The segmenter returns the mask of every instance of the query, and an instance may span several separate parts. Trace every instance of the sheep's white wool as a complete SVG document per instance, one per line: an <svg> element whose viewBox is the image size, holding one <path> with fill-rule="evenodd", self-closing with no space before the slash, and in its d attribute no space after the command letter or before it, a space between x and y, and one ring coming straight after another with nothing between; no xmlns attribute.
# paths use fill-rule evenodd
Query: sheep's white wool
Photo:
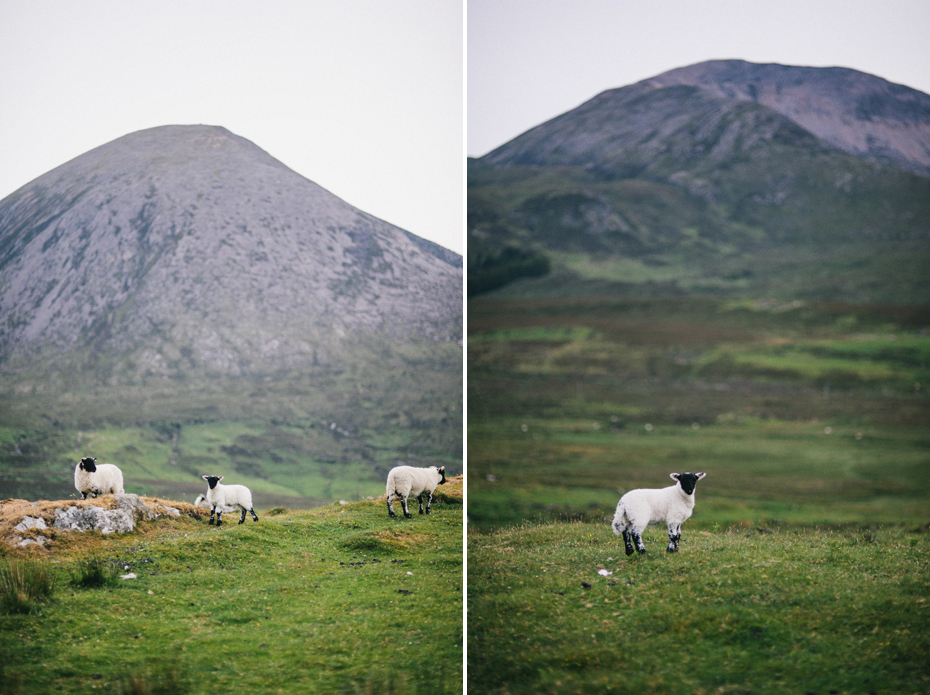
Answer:
<svg viewBox="0 0 930 695"><path fill-rule="evenodd" d="M243 485L223 485L219 482L224 476L209 476L205 475L201 477L208 482L208 489L206 495L206 502L211 511L210 524L212 525L215 519L216 525L222 525L221 516L227 508L240 509L241 513L239 523L244 523L247 511L255 522L259 520L253 509L251 491Z"/></svg>
<svg viewBox="0 0 930 695"><path fill-rule="evenodd" d="M424 514L423 497L427 498L425 513L429 514L431 510L432 494L437 486L446 482L444 467L431 466L427 468L420 468L408 466L400 466L392 469L388 475L386 489L387 506L390 517L395 517L392 505L394 497L400 498L404 513L407 518L411 518L408 508L407 500L410 495L414 496L418 500L420 514Z"/></svg>
<svg viewBox="0 0 930 695"><path fill-rule="evenodd" d="M210 510L211 508L210 504L207 501L205 495L198 495L193 504L196 506ZM223 513L231 513L240 511L240 508L236 506L226 506L219 510Z"/></svg>
<svg viewBox="0 0 930 695"><path fill-rule="evenodd" d="M681 526L692 514L695 503L694 491L697 481L706 476L704 472L698 473L673 473L669 476L676 481L675 485L660 489L635 489L622 496L618 504L612 526L614 534L623 536L627 555L632 555L634 548L639 552L646 552L641 537L645 529L650 523L667 522L669 537L668 552L677 552L681 533Z"/></svg>
<svg viewBox="0 0 930 695"><path fill-rule="evenodd" d="M83 500L90 494L94 497L106 494L124 494L122 471L118 467L112 464L96 464L96 458L90 457L85 457L76 465L74 479L76 490L81 493Z"/></svg>

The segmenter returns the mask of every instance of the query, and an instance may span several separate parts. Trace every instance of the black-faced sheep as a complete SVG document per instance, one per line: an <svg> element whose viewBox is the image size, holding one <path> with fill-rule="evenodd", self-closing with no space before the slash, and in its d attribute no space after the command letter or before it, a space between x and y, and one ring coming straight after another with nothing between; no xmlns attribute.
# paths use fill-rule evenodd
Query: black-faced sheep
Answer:
<svg viewBox="0 0 930 695"><path fill-rule="evenodd" d="M75 487L85 500L89 492L94 497L106 494L124 494L123 478L121 470L113 464L96 464L96 458L90 457L84 457L76 466L74 476Z"/></svg>
<svg viewBox="0 0 930 695"><path fill-rule="evenodd" d="M693 473L671 473L670 477L676 481L675 485L660 489L635 489L623 495L618 504L612 524L612 529L617 536L623 535L626 555L633 555L634 549L642 554L646 550L641 537L646 527L651 523L665 521L668 527L669 541L667 552L677 552L681 535L681 524L691 517L695 502L694 494L696 483L705 476L705 472Z"/></svg>
<svg viewBox="0 0 930 695"><path fill-rule="evenodd" d="M394 467L389 473L386 488L387 506L390 517L395 518L392 503L395 496L400 498L405 517L411 518L408 508L407 499L411 494L416 498L419 504L419 513L424 515L423 497L428 498L425 513L429 514L431 510L432 494L437 486L446 482L444 467L431 466L427 468L419 468L408 466Z"/></svg>
<svg viewBox="0 0 930 695"><path fill-rule="evenodd" d="M244 523L247 511L257 523L258 519L252 507L252 496L250 490L242 485L220 485L223 476L209 476L205 475L201 477L208 482L208 490L206 496L206 501L211 511L209 524L214 525L214 519L217 526L222 526L221 518L225 508L230 507L241 509L239 524Z"/></svg>

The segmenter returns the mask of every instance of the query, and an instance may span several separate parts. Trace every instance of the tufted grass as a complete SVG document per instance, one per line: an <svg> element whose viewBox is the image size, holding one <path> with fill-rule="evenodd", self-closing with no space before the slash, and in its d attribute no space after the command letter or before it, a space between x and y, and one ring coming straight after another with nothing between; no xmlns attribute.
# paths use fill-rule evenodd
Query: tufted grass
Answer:
<svg viewBox="0 0 930 695"><path fill-rule="evenodd" d="M109 560L98 554L93 554L77 561L70 569L70 585L79 588L90 589L116 586L119 582L119 568L115 560Z"/></svg>
<svg viewBox="0 0 930 695"><path fill-rule="evenodd" d="M624 693L697 695L719 693L926 693L930 687L930 533L910 533L900 528L864 529L799 528L783 531L766 529L697 531L685 527L679 554L665 554L664 531L651 528L646 534L647 555L626 558L621 542L605 524L549 522L469 534L468 684L471 694L572 693ZM597 574L600 567L613 573L606 577Z"/></svg>
<svg viewBox="0 0 930 695"><path fill-rule="evenodd" d="M434 503L432 515L391 521L381 501L359 501L307 511L286 511L251 522L210 527L204 519L161 520L131 534L86 537L73 546L59 540L43 551L42 566L65 586L54 601L31 615L0 615L0 660L5 693L194 693L215 692L290 693L461 693L463 679L462 656L462 536L463 506L449 502ZM138 577L99 588L67 587L67 579L91 555ZM25 549L2 551L26 557Z"/></svg>
<svg viewBox="0 0 930 695"><path fill-rule="evenodd" d="M27 614L35 612L43 605L53 600L56 584L53 574L45 563L14 559L7 559L0 567L0 612L7 614Z"/></svg>

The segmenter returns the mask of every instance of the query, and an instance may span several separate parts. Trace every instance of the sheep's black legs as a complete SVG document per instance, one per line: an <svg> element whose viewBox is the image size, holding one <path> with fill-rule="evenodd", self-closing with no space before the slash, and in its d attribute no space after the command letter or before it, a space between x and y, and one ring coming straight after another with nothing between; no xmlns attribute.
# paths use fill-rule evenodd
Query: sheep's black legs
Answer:
<svg viewBox="0 0 930 695"><path fill-rule="evenodd" d="M630 556L634 553L634 549L633 545L631 541L631 533L627 530L623 530L622 534L624 542L626 555Z"/></svg>
<svg viewBox="0 0 930 695"><path fill-rule="evenodd" d="M221 520L222 515L222 511L218 511L216 515L216 525L221 527L222 523L222 518Z"/></svg>
<svg viewBox="0 0 930 695"><path fill-rule="evenodd" d="M432 492L424 491L417 499L419 506L419 514L430 514L431 510L432 496ZM423 498L426 496L427 502L424 513Z"/></svg>
<svg viewBox="0 0 930 695"><path fill-rule="evenodd" d="M634 550L640 553L645 553L646 550L642 540L641 535L634 530L630 530L624 529L622 532L625 548L626 555L631 556L634 552Z"/></svg>
<svg viewBox="0 0 930 695"><path fill-rule="evenodd" d="M209 525L214 525L215 523L216 508L214 506L211 510L211 513L209 521Z"/></svg>
<svg viewBox="0 0 930 695"><path fill-rule="evenodd" d="M670 553L679 551L679 542L681 537L680 524L669 524L668 527L669 539L669 543L666 551Z"/></svg>
<svg viewBox="0 0 930 695"><path fill-rule="evenodd" d="M407 499L400 494L396 492L394 493L400 500L403 508L403 512L406 518L412 518L408 508ZM389 495L387 497L387 505L390 518L395 518L395 514L392 506L393 496ZM422 512L422 505L421 507L421 514Z"/></svg>
<svg viewBox="0 0 930 695"><path fill-rule="evenodd" d="M241 514L239 524L243 524L245 520L247 511L244 508L241 510ZM248 512L252 517L254 522L259 520L257 516L251 507Z"/></svg>

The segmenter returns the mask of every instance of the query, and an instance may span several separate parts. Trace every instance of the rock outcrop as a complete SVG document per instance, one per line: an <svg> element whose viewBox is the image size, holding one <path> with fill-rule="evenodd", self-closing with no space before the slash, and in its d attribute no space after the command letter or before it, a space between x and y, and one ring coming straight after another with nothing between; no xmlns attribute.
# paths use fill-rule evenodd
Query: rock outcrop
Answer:
<svg viewBox="0 0 930 695"><path fill-rule="evenodd" d="M15 546L44 545L53 541L56 533L98 531L104 534L132 532L140 521L153 521L163 518L179 518L182 514L181 509L150 498L144 499L134 494L116 494L112 499L98 498L95 505L91 500L72 502L28 502L24 500L6 500L0 504L0 536ZM200 510L181 502L186 514L196 516Z"/></svg>

